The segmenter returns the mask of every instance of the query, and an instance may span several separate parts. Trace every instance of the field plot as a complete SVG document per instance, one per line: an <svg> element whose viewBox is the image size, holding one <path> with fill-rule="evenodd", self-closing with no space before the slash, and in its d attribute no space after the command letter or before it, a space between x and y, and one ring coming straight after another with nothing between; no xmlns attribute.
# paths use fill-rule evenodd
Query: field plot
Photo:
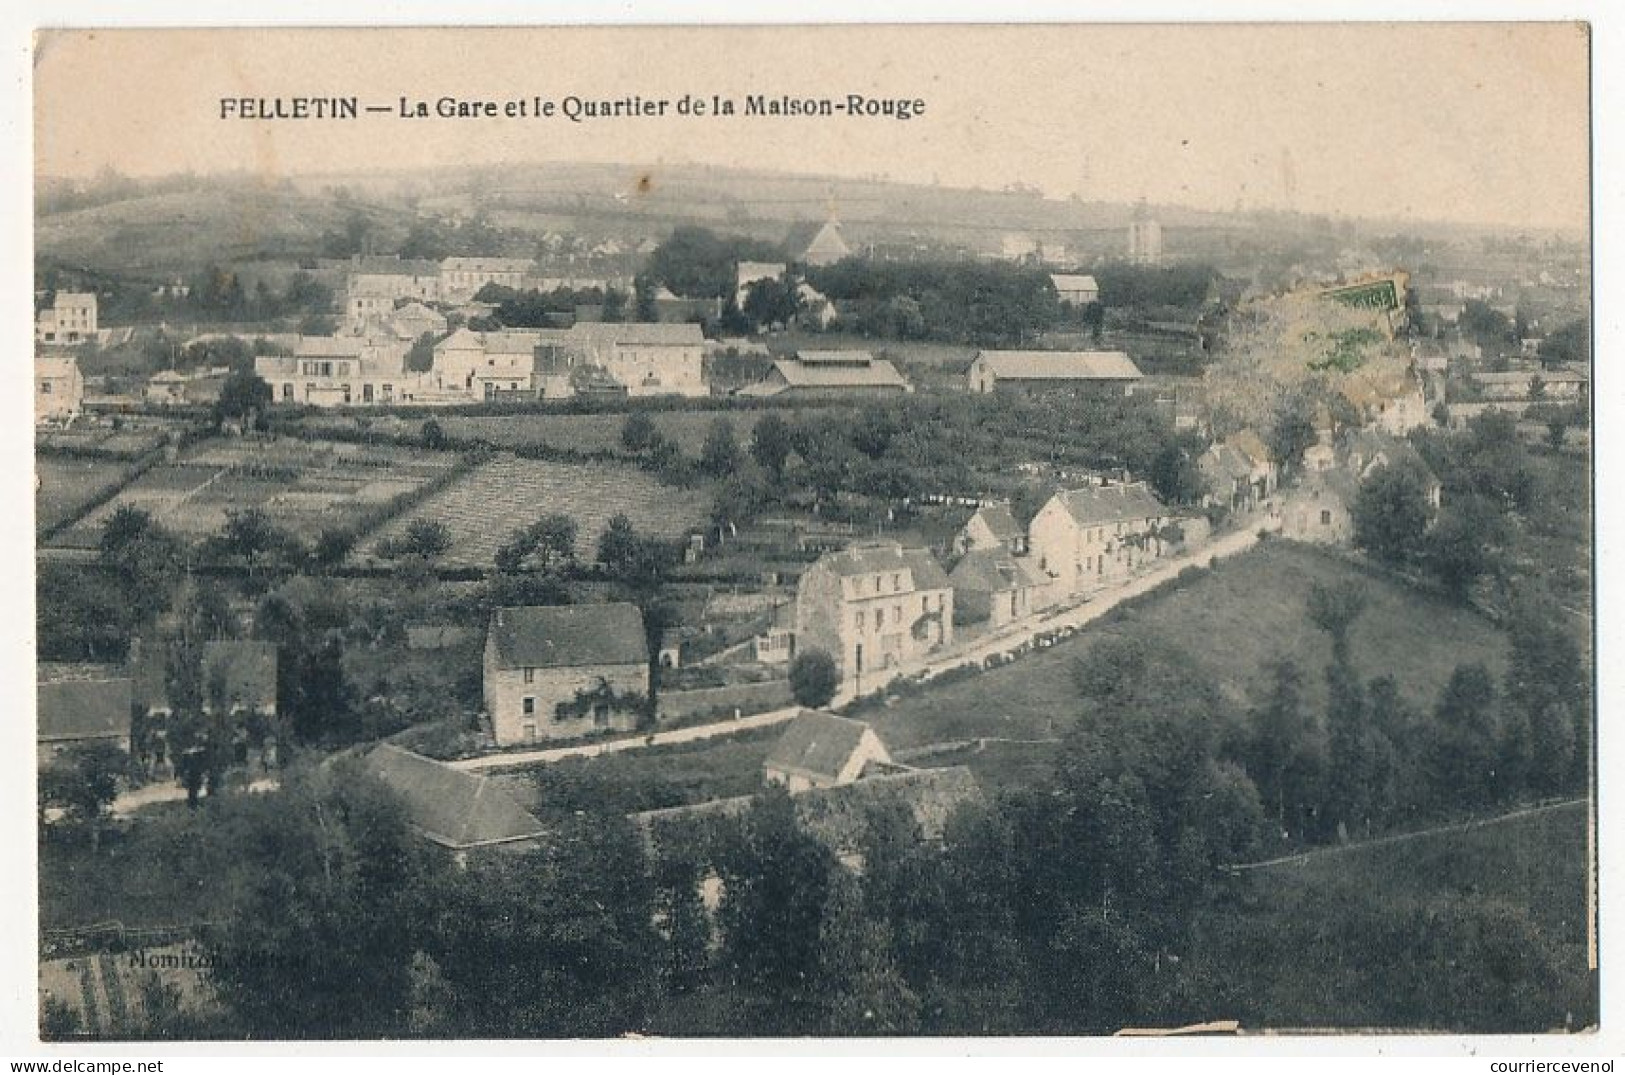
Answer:
<svg viewBox="0 0 1625 1075"><path fill-rule="evenodd" d="M1192 961L1224 986L1210 1002L1251 1027L1393 1027L1464 1031L1546 1031L1590 1025L1596 1018L1595 980L1587 968L1588 898L1587 808L1582 804L1506 818L1468 831L1447 830L1406 840L1330 852L1245 874L1232 906L1203 915Z"/></svg>
<svg viewBox="0 0 1625 1075"><path fill-rule="evenodd" d="M611 463L567 464L503 456L482 465L381 529L361 553L364 558L381 541L401 536L415 518L440 520L450 531L454 543L442 562L453 566L492 567L496 551L514 531L554 512L568 515L577 522L577 556L590 562L595 556L598 537L613 515L625 513L639 532L677 540L709 518L709 496L692 491L677 491L662 485L635 467Z"/></svg>
<svg viewBox="0 0 1625 1075"><path fill-rule="evenodd" d="M441 475L456 464L455 455L345 444L295 441L252 442L221 440L202 443L174 461L152 468L77 525L58 536L53 544L72 547L92 545L107 517L124 505L146 510L164 526L187 537L198 538L220 531L230 512L260 507L278 524L309 542L326 526L346 524Z"/></svg>
<svg viewBox="0 0 1625 1075"><path fill-rule="evenodd" d="M37 457L35 466L37 480L35 493L36 531L41 532L50 530L76 515L87 505L124 481L132 470L131 464L109 460L92 460L67 457Z"/></svg>
<svg viewBox="0 0 1625 1075"><path fill-rule="evenodd" d="M41 450L69 451L80 454L124 458L134 458L160 447L168 437L161 430L115 430L104 428L44 431L36 435L36 447Z"/></svg>

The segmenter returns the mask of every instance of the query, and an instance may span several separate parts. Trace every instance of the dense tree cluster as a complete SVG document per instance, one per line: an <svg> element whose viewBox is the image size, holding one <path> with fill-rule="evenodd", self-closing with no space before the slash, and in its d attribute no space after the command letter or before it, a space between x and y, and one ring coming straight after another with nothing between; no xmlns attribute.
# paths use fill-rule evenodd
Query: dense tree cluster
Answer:
<svg viewBox="0 0 1625 1075"><path fill-rule="evenodd" d="M229 1034L279 1035L606 1036L630 1032L696 1034L1106 1033L1127 1025L1176 1025L1209 1017L1216 1002L1290 1021L1334 994L1384 1013L1382 1021L1447 1029L1535 1029L1561 1020L1548 989L1564 973L1522 913L1488 901L1381 906L1349 895L1348 917L1363 929L1306 937L1324 971L1313 993L1231 996L1229 983L1252 970L1216 961L1215 935L1266 947L1234 864L1266 856L1290 829L1289 848L1468 812L1575 787L1579 751L1551 716L1585 698L1577 654L1533 608L1511 626L1513 657L1502 685L1478 665L1459 668L1429 713L1411 706L1391 678L1362 681L1350 635L1367 599L1358 584L1316 590L1303 614L1333 639L1325 709L1310 702L1303 671L1289 661L1271 665L1252 708L1238 706L1186 655L1132 631L1104 636L1075 664L1076 714L1047 777L960 807L939 844L923 840L907 809L877 806L854 817L841 853L799 822L796 804L780 790L762 795L744 814L714 818L683 837L656 828L651 845L595 801L564 818L540 850L475 857L461 870L414 842L387 793L339 762L248 808L237 832L245 881L226 920L208 935ZM1427 984L1463 976L1502 987L1453 990L1456 1007L1426 1000ZM1366 956L1367 943L1406 952L1387 970ZM290 954L255 965L253 986L239 970L248 951ZM344 952L343 973L304 953Z"/></svg>
<svg viewBox="0 0 1625 1075"><path fill-rule="evenodd" d="M1043 331L1055 325L1060 313L1059 301L1047 271L999 262L878 262L851 258L808 271L808 282L837 305L844 325L866 335L894 338L926 338L982 346L1021 346L1029 344Z"/></svg>

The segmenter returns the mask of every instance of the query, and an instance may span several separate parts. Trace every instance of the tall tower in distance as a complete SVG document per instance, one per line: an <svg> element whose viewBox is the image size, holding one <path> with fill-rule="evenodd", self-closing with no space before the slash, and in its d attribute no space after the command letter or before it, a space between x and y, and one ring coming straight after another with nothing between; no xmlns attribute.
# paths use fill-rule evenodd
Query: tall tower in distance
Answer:
<svg viewBox="0 0 1625 1075"><path fill-rule="evenodd" d="M1143 199L1136 207L1128 232L1128 259L1134 265L1160 265L1162 260L1162 236L1160 223L1150 217Z"/></svg>

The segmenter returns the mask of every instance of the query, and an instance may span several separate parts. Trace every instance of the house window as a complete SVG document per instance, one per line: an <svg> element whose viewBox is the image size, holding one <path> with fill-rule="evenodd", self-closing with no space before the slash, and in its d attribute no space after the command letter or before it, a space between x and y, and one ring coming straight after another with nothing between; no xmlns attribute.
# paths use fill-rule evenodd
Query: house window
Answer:
<svg viewBox="0 0 1625 1075"><path fill-rule="evenodd" d="M292 401L294 398L294 387L292 383L284 383L282 386L282 397L284 401Z"/></svg>
<svg viewBox="0 0 1625 1075"><path fill-rule="evenodd" d="M892 577L892 588L895 593L901 589L900 574L896 574L894 573Z"/></svg>
<svg viewBox="0 0 1625 1075"><path fill-rule="evenodd" d="M900 603L893 606L893 625L900 624L902 613L902 607Z"/></svg>
<svg viewBox="0 0 1625 1075"><path fill-rule="evenodd" d="M522 734L524 739L528 741L535 741L537 738L537 725L533 722L528 722L522 725Z"/></svg>
<svg viewBox="0 0 1625 1075"><path fill-rule="evenodd" d="M855 616L855 629L859 632L863 631L864 623L864 617L862 612L860 609Z"/></svg>
<svg viewBox="0 0 1625 1075"><path fill-rule="evenodd" d="M874 622L875 630L878 631L882 629L884 624L884 609L876 608L874 611Z"/></svg>
<svg viewBox="0 0 1625 1075"><path fill-rule="evenodd" d="M363 403L369 403L373 402L374 394L372 384L368 383L363 385Z"/></svg>
<svg viewBox="0 0 1625 1075"><path fill-rule="evenodd" d="M1320 521L1322 526L1327 526L1331 525L1331 512L1328 510L1322 510L1320 514Z"/></svg>
<svg viewBox="0 0 1625 1075"><path fill-rule="evenodd" d="M527 667L523 669L523 684L530 685L534 683L535 668Z"/></svg>
<svg viewBox="0 0 1625 1075"><path fill-rule="evenodd" d="M52 390L52 386L51 382L47 381L41 383L41 390L42 394L51 394Z"/></svg>
<svg viewBox="0 0 1625 1075"><path fill-rule="evenodd" d="M527 716L534 715L535 711L535 697L524 697L522 700L522 713Z"/></svg>

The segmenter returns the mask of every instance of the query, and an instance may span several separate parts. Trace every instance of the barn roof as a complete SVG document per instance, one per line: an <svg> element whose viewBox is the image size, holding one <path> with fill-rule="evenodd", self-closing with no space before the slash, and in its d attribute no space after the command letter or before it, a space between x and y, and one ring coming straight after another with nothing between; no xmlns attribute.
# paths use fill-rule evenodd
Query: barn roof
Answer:
<svg viewBox="0 0 1625 1075"><path fill-rule="evenodd" d="M499 668L642 664L648 661L647 643L641 614L636 606L629 603L596 604L499 608L493 615L490 628Z"/></svg>

